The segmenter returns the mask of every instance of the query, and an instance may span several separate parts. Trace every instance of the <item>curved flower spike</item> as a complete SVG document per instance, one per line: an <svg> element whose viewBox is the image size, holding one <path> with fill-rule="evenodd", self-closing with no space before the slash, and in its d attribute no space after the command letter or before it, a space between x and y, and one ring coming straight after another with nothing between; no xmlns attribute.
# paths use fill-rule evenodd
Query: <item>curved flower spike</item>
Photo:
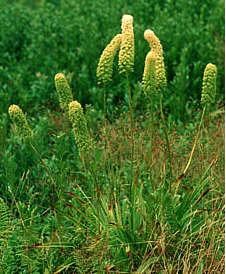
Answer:
<svg viewBox="0 0 226 274"><path fill-rule="evenodd" d="M113 66L113 62L116 54L120 47L121 41L121 34L117 34L106 47L103 51L102 53L98 64L96 73L98 81L98 84L106 84L112 80Z"/></svg>
<svg viewBox="0 0 226 274"><path fill-rule="evenodd" d="M156 89L159 90L160 90L165 87L167 83L166 76L165 67L164 62L162 45L161 45L160 41L153 31L152 31L149 29L147 29L144 33L144 37L147 41L148 42L150 47L156 54L155 71L156 69Z"/></svg>

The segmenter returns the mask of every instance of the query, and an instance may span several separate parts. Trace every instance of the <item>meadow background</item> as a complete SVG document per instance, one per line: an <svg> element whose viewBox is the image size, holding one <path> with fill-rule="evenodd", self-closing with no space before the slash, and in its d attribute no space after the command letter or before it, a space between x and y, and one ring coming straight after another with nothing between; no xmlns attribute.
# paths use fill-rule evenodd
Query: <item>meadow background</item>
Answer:
<svg viewBox="0 0 226 274"><path fill-rule="evenodd" d="M137 1L106 0L66 1L54 0L50 1L0 0L0 198L0 255L0 273L187 273L224 273L224 240L223 236L224 180L224 116L224 1L219 0ZM129 123L128 112L128 101L122 77L115 72L112 84L105 88L106 106L103 101L103 88L97 85L96 69L100 55L113 36L120 32L122 14L130 14L134 16L135 58L134 72L129 79L134 94L141 94L135 103L133 128ZM143 37L144 30L149 28L154 31L162 43L168 82L167 92L164 93L163 106L173 161L173 174L169 175L164 130L160 117L159 107L157 102L152 114L144 111L145 102L140 90L145 58L149 48ZM54 83L54 75L59 72L64 72L70 83L74 96L84 107L90 131L97 144L92 160L86 168L81 164L70 124L60 109ZM200 119L201 109L200 102L203 71L207 63L214 63L218 68L216 101L205 117L201 134L188 175L184 178L177 192L171 191L172 185L181 173L190 153ZM8 115L9 104L17 104L23 109L34 132L36 152L18 137ZM133 207L131 207L130 186L132 180L133 184Z"/></svg>

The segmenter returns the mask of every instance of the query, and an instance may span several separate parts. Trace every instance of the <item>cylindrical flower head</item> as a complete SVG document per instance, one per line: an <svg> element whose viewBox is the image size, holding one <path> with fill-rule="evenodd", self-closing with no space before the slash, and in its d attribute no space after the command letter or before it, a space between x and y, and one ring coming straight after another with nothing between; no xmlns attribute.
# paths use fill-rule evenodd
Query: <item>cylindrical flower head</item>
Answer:
<svg viewBox="0 0 226 274"><path fill-rule="evenodd" d="M155 92L156 86L156 67L155 69L156 55L155 53L152 49L147 55L145 60L145 64L142 81L142 86L145 93L151 93Z"/></svg>
<svg viewBox="0 0 226 274"><path fill-rule="evenodd" d="M66 112L68 111L68 107L69 103L73 100L72 92L70 87L64 74L62 73L57 73L55 76L55 85L58 96L61 109L65 111Z"/></svg>
<svg viewBox="0 0 226 274"><path fill-rule="evenodd" d="M85 153L89 152L93 145L93 143L87 127L87 122L85 116L83 112L83 109L80 103L76 101L72 101L69 105L69 118L72 124L73 129L77 146L78 146L80 156L84 154Z"/></svg>
<svg viewBox="0 0 226 274"><path fill-rule="evenodd" d="M97 69L96 73L98 81L98 84L106 84L112 80L113 66L113 64L114 58L120 47L121 41L121 34L117 34L106 47L103 51L100 58Z"/></svg>
<svg viewBox="0 0 226 274"><path fill-rule="evenodd" d="M128 73L132 71L133 71L134 61L134 41L133 22L133 17L130 15L123 15L122 19L122 23L121 27L122 31L122 38L121 45L119 53L119 72L122 73Z"/></svg>
<svg viewBox="0 0 226 274"><path fill-rule="evenodd" d="M159 90L165 87L167 83L166 76L165 67L164 62L162 45L161 45L160 41L153 31L152 31L148 29L144 33L144 37L147 41L148 42L150 47L156 54L156 60L155 64L156 68L156 86L157 90Z"/></svg>
<svg viewBox="0 0 226 274"><path fill-rule="evenodd" d="M11 105L8 110L10 117L13 123L15 124L16 128L17 131L22 138L27 138L32 137L33 133L31 129L28 124L27 120L23 112L19 106L15 105Z"/></svg>
<svg viewBox="0 0 226 274"><path fill-rule="evenodd" d="M217 69L216 65L210 63L208 64L207 64L205 69L204 71L202 87L201 104L204 105L213 103L215 101L216 91L216 83Z"/></svg>

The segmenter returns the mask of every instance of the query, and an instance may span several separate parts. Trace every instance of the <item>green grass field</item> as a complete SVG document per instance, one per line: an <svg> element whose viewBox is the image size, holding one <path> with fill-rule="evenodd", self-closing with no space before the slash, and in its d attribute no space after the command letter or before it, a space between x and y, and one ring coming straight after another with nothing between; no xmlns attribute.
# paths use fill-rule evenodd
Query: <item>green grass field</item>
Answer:
<svg viewBox="0 0 226 274"><path fill-rule="evenodd" d="M208 273L224 273L224 62L224 14L223 1L175 1L91 1L56 1L4 1L0 2L0 114L0 273L41 273L45 274L70 273L159 273L165 274ZM117 34L115 40L106 48Z"/></svg>

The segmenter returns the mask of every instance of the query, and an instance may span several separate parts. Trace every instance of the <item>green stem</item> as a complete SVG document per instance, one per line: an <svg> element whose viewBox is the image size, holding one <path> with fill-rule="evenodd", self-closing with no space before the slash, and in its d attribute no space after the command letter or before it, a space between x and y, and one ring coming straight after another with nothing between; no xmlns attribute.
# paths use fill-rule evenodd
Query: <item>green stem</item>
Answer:
<svg viewBox="0 0 226 274"><path fill-rule="evenodd" d="M168 127L163 110L162 99L162 93L160 96L160 111L161 117L163 124L163 130L165 138L167 151L169 164L169 173L171 179L173 177L172 166L172 155L171 151L169 138L168 131Z"/></svg>
<svg viewBox="0 0 226 274"><path fill-rule="evenodd" d="M135 192L134 185L134 144L134 125L133 108L132 97L131 88L128 75L127 75L126 79L127 89L129 104L129 108L130 124L131 140L132 144L131 153L131 177L129 194L131 206L131 228L133 231L134 223L134 208L135 200L134 202L135 196L134 190Z"/></svg>
<svg viewBox="0 0 226 274"><path fill-rule="evenodd" d="M183 171L183 175L185 175L186 174L189 167L191 163L195 150L195 148L196 148L199 137L201 131L201 127L203 122L204 115L205 113L206 107L204 107L202 113L201 118L198 129L195 139L192 149L190 153L190 155L186 165Z"/></svg>
<svg viewBox="0 0 226 274"><path fill-rule="evenodd" d="M181 180L185 177L192 161L193 156L198 142L201 131L201 128L203 121L206 109L206 105L203 109L200 121L198 128L197 134L196 134L194 142L188 160L184 169L182 173L174 183L175 187L175 194L177 193Z"/></svg>

